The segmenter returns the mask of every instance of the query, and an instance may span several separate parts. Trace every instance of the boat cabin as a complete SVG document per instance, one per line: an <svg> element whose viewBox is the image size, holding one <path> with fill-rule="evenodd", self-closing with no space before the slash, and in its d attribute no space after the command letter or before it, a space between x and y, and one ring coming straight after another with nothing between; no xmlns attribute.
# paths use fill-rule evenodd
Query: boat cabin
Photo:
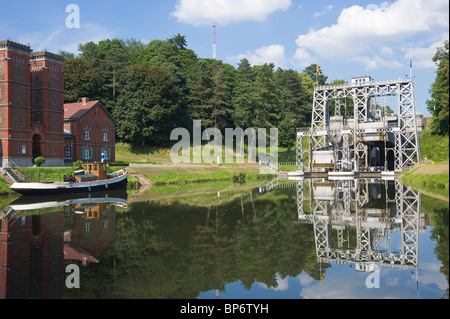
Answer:
<svg viewBox="0 0 450 319"><path fill-rule="evenodd" d="M79 173L75 172L75 181L78 182L86 182L100 180L106 180L107 178L107 163L83 163L82 166L83 170Z"/></svg>

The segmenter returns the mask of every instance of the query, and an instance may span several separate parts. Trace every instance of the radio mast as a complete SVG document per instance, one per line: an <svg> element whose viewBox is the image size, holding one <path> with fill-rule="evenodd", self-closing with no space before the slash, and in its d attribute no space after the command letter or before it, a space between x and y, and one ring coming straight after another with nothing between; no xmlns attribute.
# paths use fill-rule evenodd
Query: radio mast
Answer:
<svg viewBox="0 0 450 319"><path fill-rule="evenodd" d="M216 59L216 27L217 26L213 25L213 59Z"/></svg>

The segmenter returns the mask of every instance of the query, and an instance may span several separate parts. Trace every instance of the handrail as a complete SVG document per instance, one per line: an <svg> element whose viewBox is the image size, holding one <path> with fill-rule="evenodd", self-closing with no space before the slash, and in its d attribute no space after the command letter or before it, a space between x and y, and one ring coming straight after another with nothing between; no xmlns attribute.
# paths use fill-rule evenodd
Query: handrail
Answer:
<svg viewBox="0 0 450 319"><path fill-rule="evenodd" d="M20 168L14 161L10 160L8 160L6 164L6 167L9 168L16 170L20 172L24 178L24 179L28 180L29 179L28 177Z"/></svg>

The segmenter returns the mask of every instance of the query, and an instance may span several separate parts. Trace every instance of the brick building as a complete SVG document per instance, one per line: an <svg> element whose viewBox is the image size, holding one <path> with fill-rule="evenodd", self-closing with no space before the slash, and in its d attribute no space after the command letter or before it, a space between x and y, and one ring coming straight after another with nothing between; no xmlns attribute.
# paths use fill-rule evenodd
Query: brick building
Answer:
<svg viewBox="0 0 450 319"><path fill-rule="evenodd" d="M115 158L115 132L116 122L110 114L99 101L90 101L85 96L80 103L72 103L64 105L64 128L66 133L65 144L65 161L75 161L79 160L86 161L95 161L100 162L103 154L103 160L110 162L114 162Z"/></svg>
<svg viewBox="0 0 450 319"><path fill-rule="evenodd" d="M10 161L19 166L32 166L36 157L43 156L46 160L44 166L58 166L71 165L72 160L83 160L100 161L102 150L110 161L114 161L115 123L111 116L98 101L88 103L92 108L79 107L79 112L72 112L73 116L66 118L64 110L75 110L78 104L64 106L64 58L46 51L33 53L29 46L21 44L8 40L0 41L0 166L7 166Z"/></svg>

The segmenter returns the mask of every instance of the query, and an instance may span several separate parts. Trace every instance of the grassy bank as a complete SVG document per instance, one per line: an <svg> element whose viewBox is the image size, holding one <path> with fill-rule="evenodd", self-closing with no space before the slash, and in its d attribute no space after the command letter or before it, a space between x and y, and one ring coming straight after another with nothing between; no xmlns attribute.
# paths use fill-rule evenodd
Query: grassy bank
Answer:
<svg viewBox="0 0 450 319"><path fill-rule="evenodd" d="M422 164L418 166L411 170L404 173L400 176L400 180L404 183L418 189L426 192L430 194L435 194L441 196L439 197L448 201L449 193L449 170L448 163L441 164L439 163L432 164L428 163L426 164Z"/></svg>
<svg viewBox="0 0 450 319"><path fill-rule="evenodd" d="M449 136L443 136L431 135L429 131L419 133L419 138L422 163L413 169L402 174L400 178L404 183L412 186L430 194L435 194L448 201L449 193Z"/></svg>
<svg viewBox="0 0 450 319"><path fill-rule="evenodd" d="M136 173L143 176L147 179L151 181L153 185L185 184L190 183L197 183L217 181L226 181L243 182L249 180L267 179L267 175L261 175L259 172L259 167L256 165L250 165L226 164L221 166L213 165L184 166L172 166L162 167L158 166L142 167L133 167L129 169Z"/></svg>

